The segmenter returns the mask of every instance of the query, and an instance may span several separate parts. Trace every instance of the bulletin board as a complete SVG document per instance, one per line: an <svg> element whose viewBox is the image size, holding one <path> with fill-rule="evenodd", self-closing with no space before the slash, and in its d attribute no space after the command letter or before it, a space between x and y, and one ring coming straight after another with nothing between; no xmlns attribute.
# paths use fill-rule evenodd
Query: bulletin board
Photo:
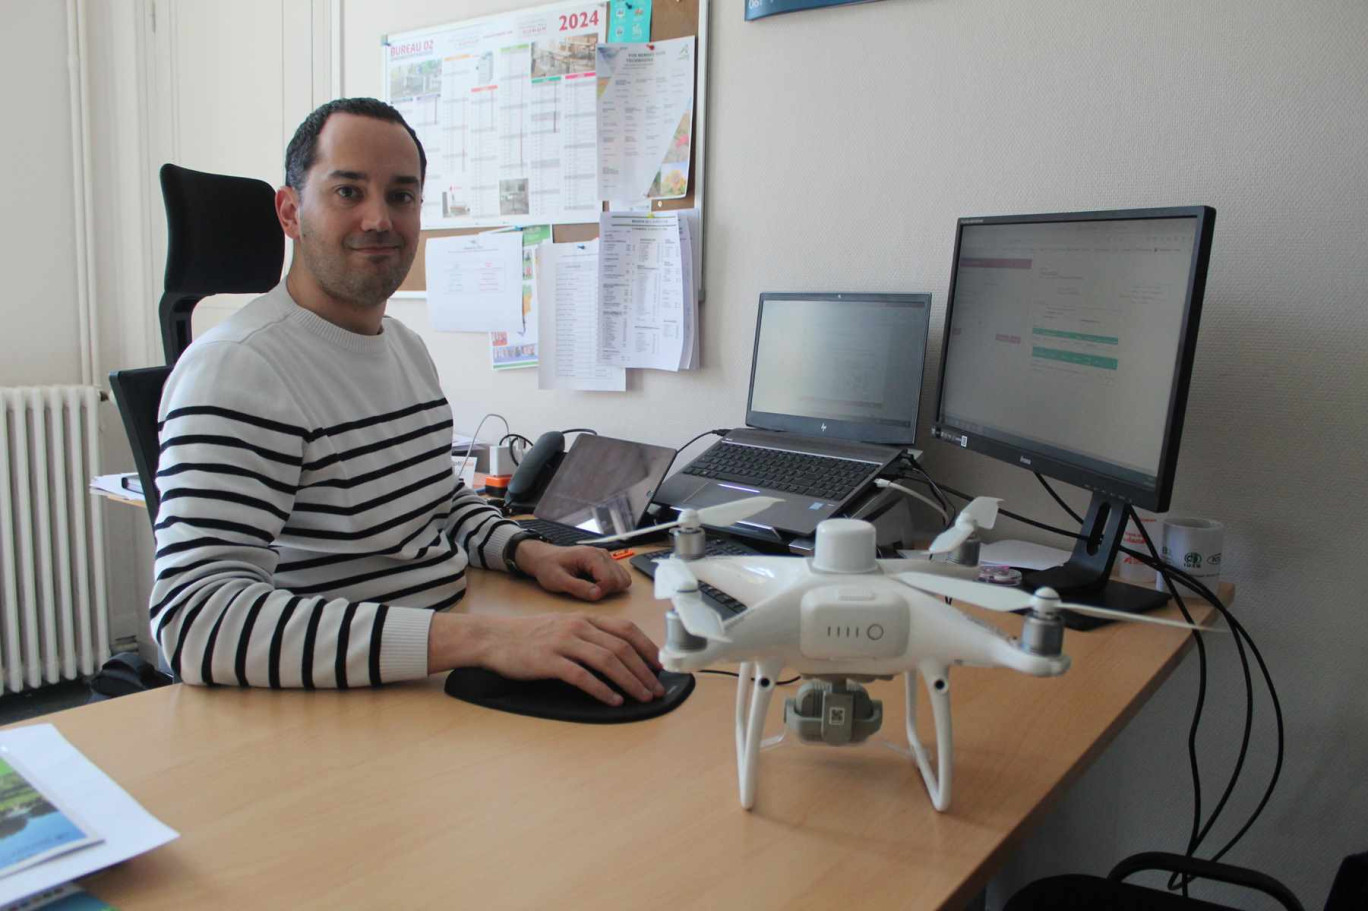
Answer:
<svg viewBox="0 0 1368 911"><path fill-rule="evenodd" d="M689 164L689 182L686 196L673 199L656 199L650 204L653 211L698 209L694 242L695 255L702 260L704 157L706 133L706 88L708 0L653 0L650 35L652 41L696 36L694 84L694 121ZM471 234L489 230L489 226L480 226L423 230L411 270L398 290L397 297L425 297L425 247L427 238ZM552 223L552 240L557 243L585 241L597 238L599 231L597 222L582 223ZM413 40L438 29L423 30L386 36L385 44ZM701 280L697 289L700 302L703 297ZM604 203L601 208L606 211L609 207ZM390 89L386 79L386 93Z"/></svg>

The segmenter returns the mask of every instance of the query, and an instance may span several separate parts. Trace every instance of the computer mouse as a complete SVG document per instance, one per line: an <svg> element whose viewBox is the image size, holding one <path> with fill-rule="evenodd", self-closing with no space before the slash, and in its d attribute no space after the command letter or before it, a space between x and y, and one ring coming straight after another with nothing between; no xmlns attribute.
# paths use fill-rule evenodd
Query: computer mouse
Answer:
<svg viewBox="0 0 1368 911"><path fill-rule="evenodd" d="M605 704L577 687L557 679L519 680L508 678L487 669L471 667L454 669L446 679L445 690L448 695L483 707L527 716L580 723L607 724L641 721L668 713L682 703L693 691L695 679L692 674L661 671L657 676L665 691L664 695L645 703L623 694L619 687L599 674L595 674L623 697L622 704L615 706Z"/></svg>

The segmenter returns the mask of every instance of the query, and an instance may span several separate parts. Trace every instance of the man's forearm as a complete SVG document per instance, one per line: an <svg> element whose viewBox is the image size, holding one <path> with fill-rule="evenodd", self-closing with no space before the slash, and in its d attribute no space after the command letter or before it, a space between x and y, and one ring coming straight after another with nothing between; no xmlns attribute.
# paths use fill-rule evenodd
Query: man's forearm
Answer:
<svg viewBox="0 0 1368 911"><path fill-rule="evenodd" d="M428 674L443 672L459 667L479 666L484 663L490 639L491 625L498 622L498 618L492 618L467 614L437 613L432 618L428 640Z"/></svg>

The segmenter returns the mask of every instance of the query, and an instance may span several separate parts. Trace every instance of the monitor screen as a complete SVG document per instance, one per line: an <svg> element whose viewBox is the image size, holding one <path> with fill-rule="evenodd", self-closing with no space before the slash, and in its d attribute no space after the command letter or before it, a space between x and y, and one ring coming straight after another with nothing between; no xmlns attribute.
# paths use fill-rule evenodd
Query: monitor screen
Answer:
<svg viewBox="0 0 1368 911"><path fill-rule="evenodd" d="M1214 211L1196 208L960 220L952 272L935 436L1152 509L1166 507L1185 401Z"/></svg>
<svg viewBox="0 0 1368 911"><path fill-rule="evenodd" d="M909 445L914 444L929 320L930 296L926 294L767 294L760 297L747 419L747 426L874 443Z"/></svg>
<svg viewBox="0 0 1368 911"><path fill-rule="evenodd" d="M589 434L579 434L535 508L535 517L605 535L620 534L635 529L645 514L655 490L663 479L675 455L671 448L627 441Z"/></svg>

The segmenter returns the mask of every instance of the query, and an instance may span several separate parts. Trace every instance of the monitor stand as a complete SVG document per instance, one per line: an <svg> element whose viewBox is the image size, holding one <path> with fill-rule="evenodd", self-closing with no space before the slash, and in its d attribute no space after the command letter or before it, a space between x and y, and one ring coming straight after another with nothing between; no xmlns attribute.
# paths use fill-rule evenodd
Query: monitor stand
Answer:
<svg viewBox="0 0 1368 911"><path fill-rule="evenodd" d="M1047 586L1054 589L1063 600L1131 613L1140 613L1156 609L1169 601L1166 593L1117 581L1110 578L1127 519L1126 501L1094 491L1082 529L1083 537L1076 542L1072 556L1065 564L1043 570L1024 573L1021 587L1031 591ZM1069 629L1087 630L1113 621L1065 612L1065 624Z"/></svg>

